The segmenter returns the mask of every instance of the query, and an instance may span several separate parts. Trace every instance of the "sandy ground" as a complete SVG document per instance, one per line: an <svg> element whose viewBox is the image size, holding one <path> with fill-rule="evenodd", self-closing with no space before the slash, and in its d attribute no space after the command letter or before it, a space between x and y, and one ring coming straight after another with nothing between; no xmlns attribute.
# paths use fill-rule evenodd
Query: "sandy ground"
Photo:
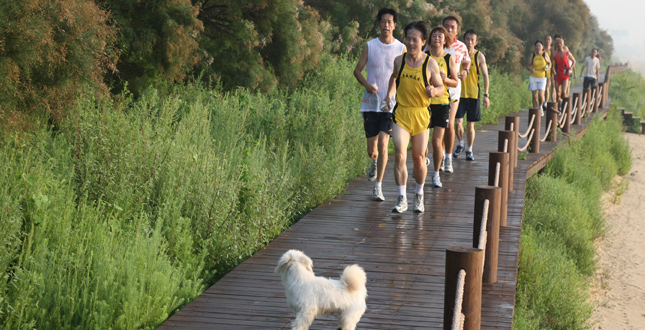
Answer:
<svg viewBox="0 0 645 330"><path fill-rule="evenodd" d="M599 268L596 274L592 292L592 299L595 305L593 320L595 329L645 329L645 143L645 135L625 134L632 150L632 168L626 177L615 179L615 190L605 195L607 227L607 234L597 242L599 254Z"/></svg>

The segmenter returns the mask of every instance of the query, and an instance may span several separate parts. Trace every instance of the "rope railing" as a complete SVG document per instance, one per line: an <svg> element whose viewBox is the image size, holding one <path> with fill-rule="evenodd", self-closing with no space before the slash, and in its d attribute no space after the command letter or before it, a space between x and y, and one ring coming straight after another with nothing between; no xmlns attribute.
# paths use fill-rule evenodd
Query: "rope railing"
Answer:
<svg viewBox="0 0 645 330"><path fill-rule="evenodd" d="M591 109L589 112L592 112L595 104L596 98L596 90L594 89L592 93L591 100L588 108Z"/></svg>
<svg viewBox="0 0 645 330"><path fill-rule="evenodd" d="M531 129L530 135L527 140L527 142L525 146L521 148L518 147L518 151L521 152L523 152L527 150L529 145L530 145L531 141L535 131L535 129Z"/></svg>
<svg viewBox="0 0 645 330"><path fill-rule="evenodd" d="M518 132L518 134L519 138L523 139L526 138L531 130L532 127L536 116L532 115L526 133L522 134ZM530 141L530 138L529 139Z"/></svg>
<svg viewBox="0 0 645 330"><path fill-rule="evenodd" d="M541 142L545 142L550 133L551 126L553 122L554 121L549 121L549 123L546 130L544 138L540 138L539 141Z"/></svg>
<svg viewBox="0 0 645 330"><path fill-rule="evenodd" d="M495 174L494 185L495 187L499 187L499 180L501 164L498 161L496 164Z"/></svg>
<svg viewBox="0 0 645 330"><path fill-rule="evenodd" d="M566 121L566 110L564 112L563 110L560 117L559 115L558 122L558 127L560 128L564 128ZM567 108L563 108L565 109Z"/></svg>
<svg viewBox="0 0 645 330"><path fill-rule="evenodd" d="M562 112L558 112L558 121L559 125L563 125L561 123L565 122L564 121L566 111L563 110ZM568 105L568 101L565 101L563 104L563 105L562 109L566 109L567 105Z"/></svg>
<svg viewBox="0 0 645 330"><path fill-rule="evenodd" d="M573 104L572 112L571 114L570 121L573 122L577 113L578 109L577 107L578 99L579 98L576 98Z"/></svg>
<svg viewBox="0 0 645 330"><path fill-rule="evenodd" d="M482 265L482 272L485 265L485 260L486 248L488 233L486 229L488 220L488 211L490 202L487 198L486 200L484 200L482 215L482 222L479 237L479 241L478 248L484 250Z"/></svg>
<svg viewBox="0 0 645 330"><path fill-rule="evenodd" d="M462 312L462 307L464 296L464 291L466 272L464 269L461 269L458 274L457 286L456 291L454 310L451 330L459 330L463 329L465 318L465 316Z"/></svg>

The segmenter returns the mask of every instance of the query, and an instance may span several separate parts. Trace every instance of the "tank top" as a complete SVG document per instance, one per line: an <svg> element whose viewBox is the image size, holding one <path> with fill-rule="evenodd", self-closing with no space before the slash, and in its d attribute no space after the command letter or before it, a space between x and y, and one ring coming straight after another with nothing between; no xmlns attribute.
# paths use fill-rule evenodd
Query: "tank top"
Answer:
<svg viewBox="0 0 645 330"><path fill-rule="evenodd" d="M568 58L568 51L564 51L562 56L558 56L558 51L554 51L553 54L553 60L555 64L556 74L556 76L569 77L568 71L569 67Z"/></svg>
<svg viewBox="0 0 645 330"><path fill-rule="evenodd" d="M470 62L469 72L465 80L462 85L461 94L460 98L478 99L480 90L479 85L479 79L480 73L478 59L479 51L477 50L470 57L471 61Z"/></svg>
<svg viewBox="0 0 645 330"><path fill-rule="evenodd" d="M544 52L542 55L536 55L533 52L532 67L534 71L531 75L532 77L539 78L544 78L546 77L546 73L545 68L547 64L546 60L544 56Z"/></svg>
<svg viewBox="0 0 645 330"><path fill-rule="evenodd" d="M439 70L444 72L446 75L450 76L449 65L450 57L451 55L447 53L441 57L435 57L430 54L427 54L436 61L439 67ZM448 86L444 83L445 90L443 95L431 98L430 104L448 105L450 101L449 98L449 93Z"/></svg>
<svg viewBox="0 0 645 330"><path fill-rule="evenodd" d="M367 41L368 53L368 60L365 67L367 74L367 82L378 85L378 90L376 94L371 94L364 91L361 108L360 112L373 112L380 111L380 103L386 97L390 75L393 71L394 58L403 53L404 44L397 40L389 44L384 44L377 38ZM394 107L395 99L393 96L390 110Z"/></svg>
<svg viewBox="0 0 645 330"><path fill-rule="evenodd" d="M397 108L419 108L426 109L430 104L430 100L425 91L426 86L428 86L428 78L426 74L426 70L429 57L426 55L422 65L417 68L411 68L406 62L406 58L407 52L402 57L402 62L396 82L396 90L397 94L396 105Z"/></svg>
<svg viewBox="0 0 645 330"><path fill-rule="evenodd" d="M547 71L546 69L546 76L547 78L551 78L552 74L551 73L551 69L550 67ZM545 52L549 57L552 62L552 51L551 51L546 52L545 50Z"/></svg>

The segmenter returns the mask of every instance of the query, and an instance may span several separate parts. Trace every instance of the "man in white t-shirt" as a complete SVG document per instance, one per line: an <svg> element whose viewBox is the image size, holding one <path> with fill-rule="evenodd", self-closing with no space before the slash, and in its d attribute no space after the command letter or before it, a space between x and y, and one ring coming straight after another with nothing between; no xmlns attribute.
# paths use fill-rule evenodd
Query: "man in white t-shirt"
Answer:
<svg viewBox="0 0 645 330"><path fill-rule="evenodd" d="M381 186L388 158L388 146L392 128L392 112L381 105L388 92L389 79L393 71L394 59L406 51L405 45L393 37L393 32L396 27L398 16L396 11L391 8L382 8L377 15L380 32L380 36L367 42L363 49L354 71L354 77L366 88L362 99L361 112L363 116L364 128L367 140L367 152L372 161L368 174L368 181L375 181L373 192L373 199L377 201L384 201ZM367 72L367 79L362 72L364 68ZM394 109L394 104L390 104L389 109Z"/></svg>
<svg viewBox="0 0 645 330"><path fill-rule="evenodd" d="M594 48L590 56L585 57L582 68L582 75L584 78L583 85L583 89L588 89L596 85L599 78L600 63L597 57L598 53L598 49Z"/></svg>

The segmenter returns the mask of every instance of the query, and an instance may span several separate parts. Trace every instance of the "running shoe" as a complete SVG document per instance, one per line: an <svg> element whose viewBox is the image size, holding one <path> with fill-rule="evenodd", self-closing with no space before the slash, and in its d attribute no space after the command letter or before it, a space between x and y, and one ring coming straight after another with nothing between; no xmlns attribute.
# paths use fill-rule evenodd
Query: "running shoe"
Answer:
<svg viewBox="0 0 645 330"><path fill-rule="evenodd" d="M434 187L435 187L439 188L443 186L442 185L439 174L435 172L433 175L432 180Z"/></svg>
<svg viewBox="0 0 645 330"><path fill-rule="evenodd" d="M446 159L445 154L442 159L442 161L440 167L440 171L445 171L445 165Z"/></svg>
<svg viewBox="0 0 645 330"><path fill-rule="evenodd" d="M377 174L377 165L376 161L373 161L368 171L367 176L368 181L372 182L376 180Z"/></svg>
<svg viewBox="0 0 645 330"><path fill-rule="evenodd" d="M417 213L423 213L424 211L424 195L422 194L415 194L415 199L414 204L413 211Z"/></svg>
<svg viewBox="0 0 645 330"><path fill-rule="evenodd" d="M453 173L452 159L450 157L446 157L445 162L445 172L449 173Z"/></svg>
<svg viewBox="0 0 645 330"><path fill-rule="evenodd" d="M473 161L474 161L474 159L473 152L471 151L466 151L466 160Z"/></svg>
<svg viewBox="0 0 645 330"><path fill-rule="evenodd" d="M456 159L457 159L465 148L461 145L457 145L456 150L453 152L452 157Z"/></svg>
<svg viewBox="0 0 645 330"><path fill-rule="evenodd" d="M378 201L384 201L385 199L383 195L381 186L374 186L373 193L373 200Z"/></svg>
<svg viewBox="0 0 645 330"><path fill-rule="evenodd" d="M401 195L398 197L398 201L394 208L391 210L394 212L401 213L405 212L408 208L408 204L406 196Z"/></svg>

